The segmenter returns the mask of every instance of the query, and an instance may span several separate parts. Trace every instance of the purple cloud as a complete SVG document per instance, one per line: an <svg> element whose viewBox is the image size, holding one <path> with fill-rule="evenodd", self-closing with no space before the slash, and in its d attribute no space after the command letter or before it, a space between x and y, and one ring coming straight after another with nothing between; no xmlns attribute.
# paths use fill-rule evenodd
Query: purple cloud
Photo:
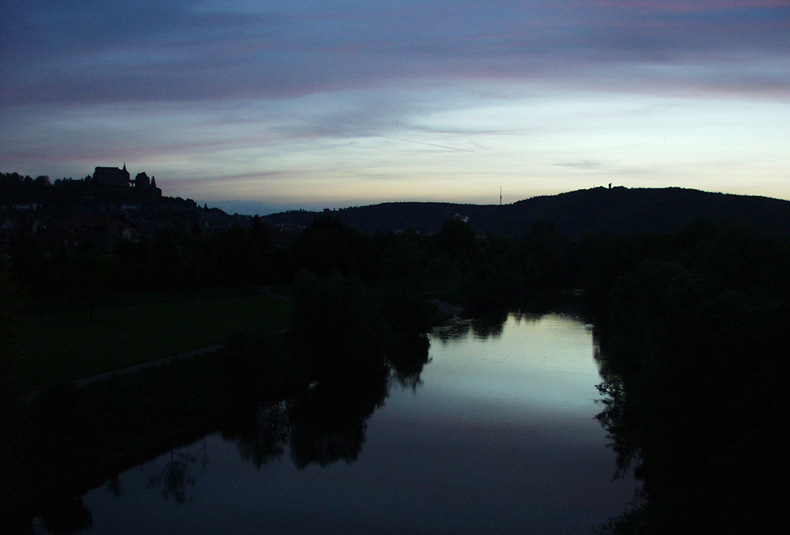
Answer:
<svg viewBox="0 0 790 535"><path fill-rule="evenodd" d="M769 61L785 61L790 47L790 9L780 1L636 2L557 2L538 7L524 7L522 2L467 3L461 2L379 3L361 8L300 5L264 12L205 10L193 2L93 2L11 2L2 22L2 65L8 81L0 91L0 106L28 103L85 103L131 101L194 101L233 98L270 98L402 83L428 77L453 83L462 78L551 79L583 86L590 71L625 64L637 69L643 64L718 64L720 81L713 90L759 91L759 85L735 76L741 64L737 53L748 52ZM772 91L787 91L789 74L778 72L765 81ZM663 84L700 87L696 81L667 71Z"/></svg>

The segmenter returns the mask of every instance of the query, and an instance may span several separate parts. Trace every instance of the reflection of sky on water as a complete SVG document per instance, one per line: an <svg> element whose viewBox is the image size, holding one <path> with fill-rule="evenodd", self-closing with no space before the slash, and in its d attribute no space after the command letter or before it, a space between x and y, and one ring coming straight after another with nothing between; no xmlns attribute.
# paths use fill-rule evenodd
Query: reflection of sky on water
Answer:
<svg viewBox="0 0 790 535"><path fill-rule="evenodd" d="M489 417L500 418L511 416L519 418L531 417L586 417L595 415L595 408L590 401L599 397L594 385L599 381L598 371L593 359L592 336L590 331L571 319L556 315L549 315L536 319L520 319L511 315L504 326L505 334L497 339L480 340L475 338L471 331L461 338L432 344L431 353L434 362L423 371L424 384L417 395L432 399L426 406L445 415L452 414L456 417L490 409Z"/></svg>
<svg viewBox="0 0 790 535"><path fill-rule="evenodd" d="M423 383L415 390L394 386L384 406L369 419L361 455L355 463L338 462L324 469L314 465L298 471L287 456L259 469L241 461L237 444L213 435L184 449L196 461L189 467L195 483L185 488L186 502L165 501L160 490L149 485L170 459L169 454L120 475L120 498L106 487L90 492L83 500L94 516L92 533L412 533L423 534L589 533L591 527L620 512L631 495L632 482L610 482L615 469L613 452L606 447L605 434L595 420L598 374L593 358L592 334L579 323L559 316L548 316L534 321L509 318L500 337L481 341L471 334L446 343L432 342L430 363L423 372Z"/></svg>

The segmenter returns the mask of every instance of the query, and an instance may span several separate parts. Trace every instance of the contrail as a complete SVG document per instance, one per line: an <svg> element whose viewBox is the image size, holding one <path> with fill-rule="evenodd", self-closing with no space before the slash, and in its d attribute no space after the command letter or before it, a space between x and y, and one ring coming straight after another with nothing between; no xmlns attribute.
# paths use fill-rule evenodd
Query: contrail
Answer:
<svg viewBox="0 0 790 535"><path fill-rule="evenodd" d="M481 154L477 151L443 145L400 138L385 136L380 136L381 138L386 139L394 140L416 144L446 149L448 150Z"/></svg>

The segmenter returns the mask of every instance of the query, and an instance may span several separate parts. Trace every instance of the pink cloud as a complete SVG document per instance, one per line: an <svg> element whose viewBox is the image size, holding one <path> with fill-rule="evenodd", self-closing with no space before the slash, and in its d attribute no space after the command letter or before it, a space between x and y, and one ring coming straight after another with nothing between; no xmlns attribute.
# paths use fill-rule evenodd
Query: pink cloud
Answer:
<svg viewBox="0 0 790 535"><path fill-rule="evenodd" d="M687 13L741 9L764 8L788 8L787 0L700 0L694 1L682 0L592 0L584 3L601 7L625 9L636 9L680 13Z"/></svg>

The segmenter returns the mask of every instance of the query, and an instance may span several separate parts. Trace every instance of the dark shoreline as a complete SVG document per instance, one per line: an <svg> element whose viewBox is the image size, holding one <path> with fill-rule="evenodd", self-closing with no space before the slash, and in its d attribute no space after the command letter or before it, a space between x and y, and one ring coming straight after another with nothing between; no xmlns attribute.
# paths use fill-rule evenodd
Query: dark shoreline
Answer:
<svg viewBox="0 0 790 535"><path fill-rule="evenodd" d="M0 412L0 419L7 419L14 440L1 445L5 463L0 463L0 480L11 484L0 487L0 523L22 534L48 504L66 497L77 497L105 483L109 477L211 433L231 426L248 412L245 408L290 398L307 391L320 372L307 365L292 351L293 332L260 333L243 332L230 337L221 350L201 353L190 358L172 358L155 366L143 366L127 374L112 374L100 381L90 381L84 385L70 384L47 389L30 402L14 402L7 413ZM410 336L394 330L381 348L401 346L411 352ZM434 310L432 321L439 323L444 317ZM363 384L368 384L363 368L358 379ZM390 355L387 366L397 366ZM376 369L378 360L374 358L370 364Z"/></svg>
<svg viewBox="0 0 790 535"><path fill-rule="evenodd" d="M45 508L47 502L60 499L64 496L80 496L105 484L111 475L120 473L157 458L169 450L191 444L213 431L206 429L193 429L191 430L181 430L151 443L125 453L117 459L105 462L91 467L73 471L58 481L53 481L39 488L32 490L30 494L17 500L4 498L0 514L3 523L13 534L16 530L24 534L29 527L31 520Z"/></svg>
<svg viewBox="0 0 790 535"><path fill-rule="evenodd" d="M46 502L65 495L77 496L102 484L109 476L156 457L174 447L190 443L217 428L217 423L240 399L229 386L229 377L221 373L223 352L216 352L192 359L176 361L81 387L70 385L44 391L38 400L13 407L17 430L14 444L6 443L4 453L14 459L10 467L12 485L4 485L0 494L0 516L4 524L24 529ZM49 418L50 405L71 405L53 410L74 412L76 420L55 431L45 445L41 439L46 431L33 429L35 425L45 426L40 420Z"/></svg>

